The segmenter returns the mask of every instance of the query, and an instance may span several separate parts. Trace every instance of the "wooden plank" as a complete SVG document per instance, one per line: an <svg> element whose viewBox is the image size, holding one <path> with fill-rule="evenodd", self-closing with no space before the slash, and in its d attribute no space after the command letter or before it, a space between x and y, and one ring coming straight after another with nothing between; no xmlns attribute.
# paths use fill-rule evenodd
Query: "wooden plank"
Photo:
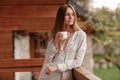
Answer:
<svg viewBox="0 0 120 80"><path fill-rule="evenodd" d="M8 34L8 35L5 35L5 36L4 35L0 35L1 37L0 39L4 40L4 41L7 40L8 42L11 42L12 41L12 36ZM2 33L3 34L3 33ZM1 41L1 40L0 40ZM9 41L8 40L9 40Z"/></svg>
<svg viewBox="0 0 120 80"><path fill-rule="evenodd" d="M5 55L5 53L3 54L1 52L8 52L8 53L12 53L7 51L12 51L12 47L10 46L10 47L5 46L3 49L2 46L0 46L0 54ZM2 56L0 55L0 56Z"/></svg>
<svg viewBox="0 0 120 80"><path fill-rule="evenodd" d="M47 5L41 6L43 5L36 5L38 6L34 5L36 6L0 6L0 17L12 17L10 18L15 17L37 17L35 18L44 17L56 17L56 14L58 9L60 5Z"/></svg>
<svg viewBox="0 0 120 80"><path fill-rule="evenodd" d="M75 79L76 80L81 80L79 79L84 80L102 80L100 78L96 76L92 73L88 71L81 67L79 68L77 68L73 69L73 75Z"/></svg>
<svg viewBox="0 0 120 80"><path fill-rule="evenodd" d="M12 41L7 41L11 39L12 38L6 38L5 40L5 37L3 41L3 38L0 38L1 40L0 41L0 45L8 45L12 43Z"/></svg>
<svg viewBox="0 0 120 80"><path fill-rule="evenodd" d="M4 44L0 44L0 48L1 52L3 50L11 50L13 48L12 44L6 44L8 45ZM11 41L11 43L12 43L12 42Z"/></svg>
<svg viewBox="0 0 120 80"><path fill-rule="evenodd" d="M0 72L0 80L14 80L14 73L12 72L1 72L1 69Z"/></svg>
<svg viewBox="0 0 120 80"><path fill-rule="evenodd" d="M0 36L4 35L2 36L10 35L11 37L12 33L8 31L0 31ZM3 35L3 33L4 33L4 34Z"/></svg>
<svg viewBox="0 0 120 80"><path fill-rule="evenodd" d="M0 25L1 27L5 25L22 25L23 23L26 19L26 18L12 17L14 18L9 17L5 17L4 19L4 17L0 17Z"/></svg>
<svg viewBox="0 0 120 80"><path fill-rule="evenodd" d="M52 29L53 25L54 24L42 24L38 25L25 25L20 28L20 29L25 30L29 30L27 31L32 30L30 31L35 30L39 30L43 31L41 30L46 31L50 31Z"/></svg>
<svg viewBox="0 0 120 80"><path fill-rule="evenodd" d="M22 67L37 67L38 66L39 67L43 65L44 59L45 58L33 58L31 59L0 59L0 68L9 68Z"/></svg>
<svg viewBox="0 0 120 80"><path fill-rule="evenodd" d="M6 58L5 59L9 58L13 58L13 47L7 47L7 46L3 48L2 46L4 45L0 46L0 60L2 57L2 59Z"/></svg>
<svg viewBox="0 0 120 80"><path fill-rule="evenodd" d="M2 34L0 31L0 34L1 38L0 39L5 39L3 38L7 39L10 39L12 37L11 33L9 34L10 33L6 34L5 32L6 32L5 30ZM3 33L4 33L4 34L3 35Z"/></svg>
<svg viewBox="0 0 120 80"><path fill-rule="evenodd" d="M12 68L14 67L8 68L0 68L0 72L29 72L40 71L42 66L39 66L35 67L16 67Z"/></svg>
<svg viewBox="0 0 120 80"><path fill-rule="evenodd" d="M4 55L2 54L1 53L0 51L0 55L2 55L0 57L0 59L13 59L13 56L9 55L8 56L8 52L11 52L12 51L9 51L5 52L7 51L3 52L2 52L3 53L7 55ZM12 53L9 53L10 54Z"/></svg>
<svg viewBox="0 0 120 80"><path fill-rule="evenodd" d="M4 36L0 34L1 37L0 38L1 39L0 42L1 43L6 41L7 40L5 39L10 40L6 42L8 43L12 41L12 36L10 35L6 35ZM2 34L3 34L3 33L2 32Z"/></svg>
<svg viewBox="0 0 120 80"><path fill-rule="evenodd" d="M48 5L53 4L64 4L68 1L66 0L0 0L0 5L41 5L45 4L43 5L48 4L46 5L50 4Z"/></svg>
<svg viewBox="0 0 120 80"><path fill-rule="evenodd" d="M4 49L0 47L1 48L0 51L0 59L8 59L13 58L13 48L12 47L8 49L7 47L5 48Z"/></svg>
<svg viewBox="0 0 120 80"><path fill-rule="evenodd" d="M0 34L0 50L3 49L5 50L6 49L10 48L10 50L12 46L13 48L12 43L13 45L12 38L12 32L5 31L1 31Z"/></svg>
<svg viewBox="0 0 120 80"><path fill-rule="evenodd" d="M78 71L80 70L73 69L73 75L75 80L80 80L78 79L85 80L90 80L88 78L81 74L82 73ZM81 68L80 69L81 71Z"/></svg>
<svg viewBox="0 0 120 80"><path fill-rule="evenodd" d="M15 25L3 25L1 26L0 27L0 32L7 32L5 31L11 32L16 30L20 30L20 25L15 26L17 25L13 26Z"/></svg>
<svg viewBox="0 0 120 80"><path fill-rule="evenodd" d="M46 24L51 24L52 22L52 25L55 21L55 18L51 17L43 18L31 18L33 17L29 18L27 18L23 17L25 18L14 17L10 18L12 17L4 17L6 18L2 17L0 19L0 27L7 25L8 26L17 26L30 25L35 25L44 24L48 23Z"/></svg>
<svg viewBox="0 0 120 80"><path fill-rule="evenodd" d="M31 25L35 25L33 24L37 25L36 24L44 23L44 24L48 23L52 23L53 24L55 20L55 17L43 17L41 18L24 18L24 22L23 25L30 24Z"/></svg>
<svg viewBox="0 0 120 80"><path fill-rule="evenodd" d="M53 26L53 24L42 24L38 25L25 25L20 27L20 26L15 27L17 26L3 26L0 30L1 31L14 31L21 30L25 30L29 32L34 32L38 31L41 32L45 32L43 31L47 32L51 31L51 30Z"/></svg>
<svg viewBox="0 0 120 80"><path fill-rule="evenodd" d="M13 58L13 49L12 36L12 32L6 31L0 31L0 59L2 59ZM4 27L3 29L5 29Z"/></svg>
<svg viewBox="0 0 120 80"><path fill-rule="evenodd" d="M17 23L19 24L15 23L14 25L14 21L19 19L20 18L16 19L17 18L13 19L15 18L10 19L6 18L2 18L0 20L1 24L0 27L0 31L4 32L5 31L9 31L24 30L28 30L29 32L33 31L34 33L35 30L44 31L49 31L53 28L55 20L55 18L49 17L47 18L23 18L24 22L23 20L24 23L21 22L21 24ZM4 22L3 24L1 23ZM3 19L3 21L1 20Z"/></svg>
<svg viewBox="0 0 120 80"><path fill-rule="evenodd" d="M0 37L4 39L5 38L9 38L7 39L11 38L12 40L11 36L12 38L12 32L8 31L0 31Z"/></svg>

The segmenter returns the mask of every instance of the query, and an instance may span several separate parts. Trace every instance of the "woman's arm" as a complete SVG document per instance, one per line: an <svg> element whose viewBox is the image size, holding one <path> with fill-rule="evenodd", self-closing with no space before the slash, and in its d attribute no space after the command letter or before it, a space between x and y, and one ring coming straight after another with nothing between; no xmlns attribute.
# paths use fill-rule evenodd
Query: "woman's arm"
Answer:
<svg viewBox="0 0 120 80"><path fill-rule="evenodd" d="M53 40L50 40L48 43L47 50L45 56L46 60L49 62L51 62L57 52L57 50L54 44L53 45Z"/></svg>
<svg viewBox="0 0 120 80"><path fill-rule="evenodd" d="M83 61L86 50L86 35L84 32L81 38L80 36L81 42L78 41L79 43L77 51L75 57L75 59L71 60L67 60L66 62L59 64L57 64L58 68L59 71L63 72L67 70L69 70L76 67L80 67Z"/></svg>
<svg viewBox="0 0 120 80"><path fill-rule="evenodd" d="M58 52L60 47L59 43L61 39L62 35L60 33L56 33L55 40L53 42L53 39L49 41L46 54L45 57L48 63L52 61L54 59L55 55L56 53L57 55L57 51ZM45 73L49 75L50 73L57 70L58 68L56 64L54 65L48 65L45 71Z"/></svg>

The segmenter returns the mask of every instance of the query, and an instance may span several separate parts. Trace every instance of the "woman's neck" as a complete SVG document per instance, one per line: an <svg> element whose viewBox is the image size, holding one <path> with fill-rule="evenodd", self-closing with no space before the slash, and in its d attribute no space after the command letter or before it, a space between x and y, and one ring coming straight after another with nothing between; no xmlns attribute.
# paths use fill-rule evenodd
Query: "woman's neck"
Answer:
<svg viewBox="0 0 120 80"><path fill-rule="evenodd" d="M70 26L65 26L65 30L72 34L74 31L72 27Z"/></svg>

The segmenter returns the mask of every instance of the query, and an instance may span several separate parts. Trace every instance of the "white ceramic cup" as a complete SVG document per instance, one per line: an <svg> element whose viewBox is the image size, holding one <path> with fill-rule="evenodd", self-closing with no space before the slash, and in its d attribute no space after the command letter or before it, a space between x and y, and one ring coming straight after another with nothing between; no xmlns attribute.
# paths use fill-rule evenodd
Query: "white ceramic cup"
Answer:
<svg viewBox="0 0 120 80"><path fill-rule="evenodd" d="M62 34L62 40L67 39L67 38L70 34L70 33L66 31L63 31L58 33Z"/></svg>

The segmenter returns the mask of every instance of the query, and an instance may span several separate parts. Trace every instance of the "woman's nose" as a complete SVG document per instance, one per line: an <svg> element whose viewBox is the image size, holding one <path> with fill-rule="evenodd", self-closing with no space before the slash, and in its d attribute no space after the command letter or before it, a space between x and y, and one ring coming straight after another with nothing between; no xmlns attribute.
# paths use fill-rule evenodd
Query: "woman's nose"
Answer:
<svg viewBox="0 0 120 80"><path fill-rule="evenodd" d="M73 15L70 14L69 17L70 19L73 18Z"/></svg>

